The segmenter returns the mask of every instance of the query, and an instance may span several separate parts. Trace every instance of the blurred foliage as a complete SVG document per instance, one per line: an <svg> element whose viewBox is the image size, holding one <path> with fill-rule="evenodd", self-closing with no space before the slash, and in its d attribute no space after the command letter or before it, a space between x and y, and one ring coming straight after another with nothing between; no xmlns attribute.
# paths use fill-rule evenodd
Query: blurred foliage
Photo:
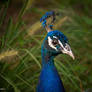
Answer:
<svg viewBox="0 0 92 92"><path fill-rule="evenodd" d="M39 22L41 16L47 11L54 10L58 12L61 14L57 19L55 27L55 29L63 30L62 31L69 39L71 47L73 50L76 57L76 60L74 61L69 57L65 55L61 55L56 58L55 60L55 64L63 81L66 91L67 92L82 92L87 89L91 88L92 82L92 53L91 48L92 50L92 21L91 16L92 18L92 13L90 9L92 8L92 1L90 0L80 0L82 1L76 0L66 0L68 1L60 0L37 0L39 1L31 0L1 0L0 3L0 92L30 92L35 92L38 79L40 73L41 65L41 54L40 49L41 51L41 45L43 40L46 35L45 29L41 28L41 24Z"/></svg>

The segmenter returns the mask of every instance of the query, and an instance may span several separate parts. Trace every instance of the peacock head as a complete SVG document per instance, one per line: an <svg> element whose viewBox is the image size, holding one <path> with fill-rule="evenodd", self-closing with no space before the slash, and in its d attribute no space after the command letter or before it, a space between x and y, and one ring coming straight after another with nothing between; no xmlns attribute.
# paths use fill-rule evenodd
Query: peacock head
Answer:
<svg viewBox="0 0 92 92"><path fill-rule="evenodd" d="M74 59L75 59L75 58L69 45L67 37L61 32L56 30L48 32L47 36L46 37L43 42L42 49L42 51L50 55L51 56L58 56L56 55L63 53L61 54L66 54L70 56Z"/></svg>
<svg viewBox="0 0 92 92"><path fill-rule="evenodd" d="M56 12L52 11L51 12L47 12L41 19L40 22L42 22L42 26L46 29L48 33L43 43L42 48L42 53L45 52L43 53L49 56L55 56L61 53L62 53L66 54L70 56L74 59L75 58L69 45L67 37L61 32L56 30L53 30L52 26L54 25L52 25L56 18L56 15L59 15L54 13ZM51 19L51 21L48 20Z"/></svg>

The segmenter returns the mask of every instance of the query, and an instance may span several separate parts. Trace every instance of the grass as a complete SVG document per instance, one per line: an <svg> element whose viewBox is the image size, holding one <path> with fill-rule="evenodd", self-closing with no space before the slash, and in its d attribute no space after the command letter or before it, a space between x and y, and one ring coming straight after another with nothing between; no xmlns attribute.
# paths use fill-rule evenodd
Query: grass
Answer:
<svg viewBox="0 0 92 92"><path fill-rule="evenodd" d="M35 92L37 83L41 68L41 54L40 49L41 51L41 45L43 40L46 35L46 34L45 30L41 28L39 21L39 20L29 27L27 26L25 22L22 18L25 13L26 13L30 3L32 4L33 0L31 3L30 0L26 0L26 1L23 6L23 7L19 13L16 23L15 24L11 15L6 26L4 35L1 37L0 38L0 44L1 42L0 51L0 88L2 88L7 92ZM69 39L71 47L76 57L76 60L73 61L71 58L66 55L60 55L56 58L55 59L55 64L58 70L64 84L66 91L71 92L83 92L83 90L84 90L91 87L92 83L92 79L91 81L92 75L92 71L91 73L92 67L91 69L92 65L91 61L92 59L91 53L92 54L91 48L92 50L92 34L90 26L92 25L90 18L89 18L86 16L80 17L72 10L68 12L68 10L66 9L64 9L60 11L65 14L64 15L61 20L61 16L56 23L55 28L56 29L62 30L62 31ZM1 28L5 19L7 12L7 10L9 3L8 1L5 5L4 11L2 16L0 19L0 28ZM35 8L34 12L40 13L40 17L42 15L44 10L41 11L36 8ZM71 16L70 12L74 12L73 13ZM58 9L60 10L62 8Z"/></svg>

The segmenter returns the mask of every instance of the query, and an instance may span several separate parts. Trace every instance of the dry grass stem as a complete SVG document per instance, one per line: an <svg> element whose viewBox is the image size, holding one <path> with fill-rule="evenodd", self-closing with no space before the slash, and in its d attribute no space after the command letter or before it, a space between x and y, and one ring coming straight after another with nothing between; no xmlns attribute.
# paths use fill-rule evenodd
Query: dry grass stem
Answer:
<svg viewBox="0 0 92 92"><path fill-rule="evenodd" d="M38 20L36 23L31 26L28 30L28 34L29 36L33 35L42 27L40 22ZM57 28L61 26L68 18L66 15L65 17L61 19L56 23L55 24L54 28Z"/></svg>
<svg viewBox="0 0 92 92"><path fill-rule="evenodd" d="M6 51L1 53L0 56L0 60L4 59L4 58L13 56L18 55L18 51L12 50L8 51Z"/></svg>
<svg viewBox="0 0 92 92"><path fill-rule="evenodd" d="M34 34L35 34L35 32L41 28L41 24L38 20L36 23L31 26L28 30L28 35L30 36Z"/></svg>
<svg viewBox="0 0 92 92"><path fill-rule="evenodd" d="M68 16L65 16L65 17L61 19L56 23L55 24L54 28L58 28L58 27L62 26L62 25L68 18Z"/></svg>

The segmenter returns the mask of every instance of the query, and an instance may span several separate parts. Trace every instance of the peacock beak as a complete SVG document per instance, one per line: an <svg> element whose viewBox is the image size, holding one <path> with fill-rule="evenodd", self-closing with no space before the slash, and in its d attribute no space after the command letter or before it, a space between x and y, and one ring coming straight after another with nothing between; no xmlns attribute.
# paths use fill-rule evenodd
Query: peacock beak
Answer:
<svg viewBox="0 0 92 92"><path fill-rule="evenodd" d="M71 49L69 51L65 49L64 50L63 48L62 53L69 55L71 58L72 56L73 61L75 58L75 57Z"/></svg>
<svg viewBox="0 0 92 92"><path fill-rule="evenodd" d="M70 51L65 54L70 55L68 56L72 57L73 61L75 59L74 55L72 51Z"/></svg>
<svg viewBox="0 0 92 92"><path fill-rule="evenodd" d="M61 47L60 48L62 53L69 55L71 58L72 56L73 61L75 59L74 55L69 45L69 44L66 43L64 47L63 45L59 40L59 43Z"/></svg>

